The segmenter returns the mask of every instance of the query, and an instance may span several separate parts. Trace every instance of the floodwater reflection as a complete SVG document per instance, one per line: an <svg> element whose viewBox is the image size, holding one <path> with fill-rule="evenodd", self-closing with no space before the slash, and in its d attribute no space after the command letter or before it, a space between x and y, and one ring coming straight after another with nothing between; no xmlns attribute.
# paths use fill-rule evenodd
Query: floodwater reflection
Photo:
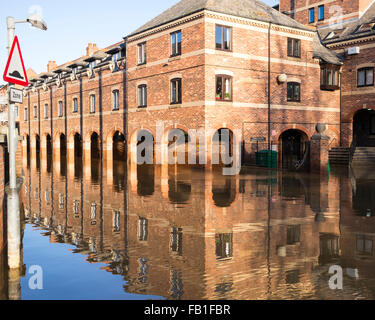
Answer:
<svg viewBox="0 0 375 320"><path fill-rule="evenodd" d="M23 254L26 267L38 263L46 270L45 275L53 285L45 288L42 293L37 291L31 292L27 286L27 274L21 282L22 298L41 299L48 297L69 298L60 292L74 292L74 298L125 299L145 298L170 299L375 299L375 264L373 244L375 237L375 204L372 199L375 182L363 174L359 176L349 170L333 170L330 178L306 174L279 172L251 168L239 177L224 177L214 170L193 169L182 166L130 166L119 160L114 160L111 167L97 159L93 159L89 168L82 167L83 162L76 159L70 167L62 157L60 166L39 166L31 161L30 168L24 168L26 174L21 196L26 221ZM328 269L333 265L340 265L344 271L344 289L339 291L330 290ZM0 299L9 298L5 256L0 256ZM64 277L72 264L76 269L70 275L69 290L64 287ZM99 270L92 274L95 265Z"/></svg>

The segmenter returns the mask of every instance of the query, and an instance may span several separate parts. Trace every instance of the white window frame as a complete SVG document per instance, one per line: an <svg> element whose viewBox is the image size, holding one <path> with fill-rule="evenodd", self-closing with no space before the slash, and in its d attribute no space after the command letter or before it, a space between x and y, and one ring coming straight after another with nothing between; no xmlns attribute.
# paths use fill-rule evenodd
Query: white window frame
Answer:
<svg viewBox="0 0 375 320"><path fill-rule="evenodd" d="M137 62L138 60L138 65L146 64L147 59L146 58L146 42L144 42L139 44L138 43L137 49L138 57Z"/></svg>

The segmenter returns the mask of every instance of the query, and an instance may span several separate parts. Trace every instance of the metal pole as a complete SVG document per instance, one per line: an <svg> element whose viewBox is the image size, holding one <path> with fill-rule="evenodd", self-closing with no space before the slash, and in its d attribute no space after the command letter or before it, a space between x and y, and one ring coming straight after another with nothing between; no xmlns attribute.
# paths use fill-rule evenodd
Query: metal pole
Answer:
<svg viewBox="0 0 375 320"><path fill-rule="evenodd" d="M8 141L9 163L9 186L7 206L7 225L8 247L8 263L9 269L16 269L21 266L20 255L20 246L21 242L20 229L20 214L19 197L17 188L16 171L16 162L17 138L15 132L15 105L10 103L10 89L13 85L9 83L8 90L8 133L9 137ZM7 17L8 41L8 49L9 55L14 40L15 30L15 21L13 17Z"/></svg>

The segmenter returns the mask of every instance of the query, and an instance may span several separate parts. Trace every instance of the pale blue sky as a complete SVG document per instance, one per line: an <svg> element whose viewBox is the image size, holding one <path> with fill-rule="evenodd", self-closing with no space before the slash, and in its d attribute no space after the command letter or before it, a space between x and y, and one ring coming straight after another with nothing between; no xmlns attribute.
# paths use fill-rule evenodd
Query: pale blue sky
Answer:
<svg viewBox="0 0 375 320"><path fill-rule="evenodd" d="M30 11L41 11L42 15L48 26L48 31L46 32L33 28L27 24L17 24L16 33L19 38L26 69L31 68L38 73L45 72L48 60L55 60L59 65L79 57L85 53L85 48L89 42L96 43L100 49L122 40L122 38L169 7L178 2L178 0L144 0L140 1L122 0L113 0L109 1L95 0L0 0L0 83L3 83L2 78L7 57L7 41L6 16L12 16L18 19L25 19ZM264 0L268 5L275 5L279 0Z"/></svg>

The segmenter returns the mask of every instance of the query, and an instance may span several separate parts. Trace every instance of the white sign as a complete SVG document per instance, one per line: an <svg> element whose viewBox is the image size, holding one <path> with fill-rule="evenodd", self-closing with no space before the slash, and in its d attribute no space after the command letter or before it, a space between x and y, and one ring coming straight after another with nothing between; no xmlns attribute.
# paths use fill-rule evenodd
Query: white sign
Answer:
<svg viewBox="0 0 375 320"><path fill-rule="evenodd" d="M360 47L352 47L348 49L348 54L351 55L355 55L360 53Z"/></svg>
<svg viewBox="0 0 375 320"><path fill-rule="evenodd" d="M10 99L11 103L23 103L23 95L21 90L13 88L10 88Z"/></svg>

